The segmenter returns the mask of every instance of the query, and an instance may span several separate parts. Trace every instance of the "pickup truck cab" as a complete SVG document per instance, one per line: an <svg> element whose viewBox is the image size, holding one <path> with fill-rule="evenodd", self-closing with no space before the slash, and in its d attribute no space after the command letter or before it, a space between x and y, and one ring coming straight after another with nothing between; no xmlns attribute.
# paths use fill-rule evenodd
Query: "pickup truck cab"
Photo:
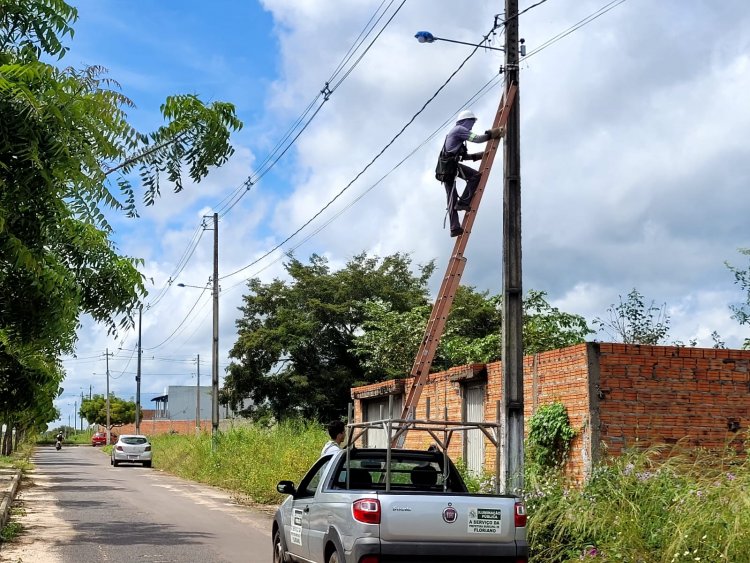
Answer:
<svg viewBox="0 0 750 563"><path fill-rule="evenodd" d="M515 496L471 494L453 463L440 452L391 449L352 449L318 459L296 487L291 481L281 481L276 488L280 493L289 495L277 510L272 529L274 562L351 563L526 563L528 559L525 510L522 501Z"/></svg>

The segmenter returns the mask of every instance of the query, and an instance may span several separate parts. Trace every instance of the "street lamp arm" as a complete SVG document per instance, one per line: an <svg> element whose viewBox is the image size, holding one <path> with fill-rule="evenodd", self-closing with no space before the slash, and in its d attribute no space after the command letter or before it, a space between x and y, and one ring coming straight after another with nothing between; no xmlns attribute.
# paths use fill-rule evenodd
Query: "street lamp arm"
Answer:
<svg viewBox="0 0 750 563"><path fill-rule="evenodd" d="M505 48L498 48L480 44L476 44L462 41L437 37L427 31L420 31L415 34L415 38L421 43L432 43L436 41L441 41L470 46L475 47L481 47L486 49L504 52Z"/></svg>

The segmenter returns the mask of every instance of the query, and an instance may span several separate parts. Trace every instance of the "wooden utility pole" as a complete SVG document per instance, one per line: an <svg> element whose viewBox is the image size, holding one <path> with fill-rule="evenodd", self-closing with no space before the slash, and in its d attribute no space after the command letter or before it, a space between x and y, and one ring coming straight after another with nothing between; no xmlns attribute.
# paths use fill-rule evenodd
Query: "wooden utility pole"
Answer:
<svg viewBox="0 0 750 563"><path fill-rule="evenodd" d="M523 443L524 439L523 396L522 291L521 199L520 164L520 93L517 89L515 101L508 116L504 146L503 233L503 272L502 371L503 375L502 390L503 417L502 424L502 463L500 479L506 493L520 492L523 487ZM519 85L519 39L518 0L505 0L506 29L505 34L505 69L507 83Z"/></svg>

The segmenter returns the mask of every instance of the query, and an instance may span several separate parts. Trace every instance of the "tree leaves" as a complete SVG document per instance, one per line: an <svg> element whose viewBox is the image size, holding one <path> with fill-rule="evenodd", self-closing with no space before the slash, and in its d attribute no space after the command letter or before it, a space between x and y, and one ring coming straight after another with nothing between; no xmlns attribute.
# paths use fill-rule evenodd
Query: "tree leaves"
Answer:
<svg viewBox="0 0 750 563"><path fill-rule="evenodd" d="M106 208L137 216L137 190L131 172L141 171L145 203L150 206L158 196L162 180L171 183L176 191L182 190L185 173L195 183L206 177L212 167L225 164L232 153L230 134L242 127L232 105L221 101L206 105L194 94L170 96L162 107L165 124L152 133L138 131L129 123L127 113L134 105L102 66L60 67L41 61L65 55L64 39L71 38L78 11L62 0L0 0L0 215L0 407L21 412L28 402L49 405L57 392L62 375L56 358L73 349L80 314L89 314L112 332L131 325L133 312L146 294L138 259L118 254L111 239L112 230L103 213ZM37 411L40 416L54 416L54 408Z"/></svg>

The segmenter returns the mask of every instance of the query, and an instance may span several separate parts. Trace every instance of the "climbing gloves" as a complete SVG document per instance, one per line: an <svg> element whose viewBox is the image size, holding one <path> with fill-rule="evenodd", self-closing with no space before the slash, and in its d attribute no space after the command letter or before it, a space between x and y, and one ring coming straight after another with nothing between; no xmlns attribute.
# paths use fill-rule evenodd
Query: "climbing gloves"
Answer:
<svg viewBox="0 0 750 563"><path fill-rule="evenodd" d="M498 139L503 137L505 132L503 127L496 127L498 128L493 128L485 131L485 134L490 136L491 139Z"/></svg>

